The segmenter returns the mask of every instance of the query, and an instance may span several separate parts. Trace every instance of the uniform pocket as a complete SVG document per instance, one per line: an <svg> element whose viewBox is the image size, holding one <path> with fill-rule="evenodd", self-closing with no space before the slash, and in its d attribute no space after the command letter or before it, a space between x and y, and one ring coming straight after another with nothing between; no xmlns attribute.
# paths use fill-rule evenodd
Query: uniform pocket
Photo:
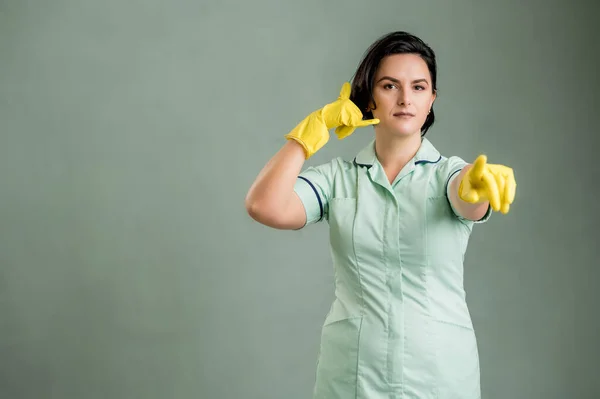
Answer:
<svg viewBox="0 0 600 399"><path fill-rule="evenodd" d="M435 321L436 352L438 376L438 394L440 399L450 398L477 399L481 398L480 387L480 377L478 349L474 330L468 327L450 323Z"/></svg>
<svg viewBox="0 0 600 399"><path fill-rule="evenodd" d="M317 374L314 398L354 398L356 394L360 334L363 316L340 318L334 316L329 318L322 330L320 352L317 367Z"/></svg>
<svg viewBox="0 0 600 399"><path fill-rule="evenodd" d="M357 201L353 198L335 198L330 201L329 208L330 240L334 254L341 257L341 259L344 263L352 259L354 252L353 239L354 241L354 224L356 213Z"/></svg>
<svg viewBox="0 0 600 399"><path fill-rule="evenodd" d="M356 208L357 202L355 198L333 198L329 204L329 221L331 225L337 227L346 226L353 223L354 217L356 213Z"/></svg>

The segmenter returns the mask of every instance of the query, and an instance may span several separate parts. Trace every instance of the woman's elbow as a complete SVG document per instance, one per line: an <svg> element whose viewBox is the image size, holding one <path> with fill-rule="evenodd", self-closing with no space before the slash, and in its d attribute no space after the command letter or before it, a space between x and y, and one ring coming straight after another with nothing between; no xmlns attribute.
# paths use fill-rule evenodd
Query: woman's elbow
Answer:
<svg viewBox="0 0 600 399"><path fill-rule="evenodd" d="M275 222L275 218L276 214L275 209L266 205L262 202L257 201L249 197L245 198L245 208L248 215L254 220L264 225L270 226Z"/></svg>
<svg viewBox="0 0 600 399"><path fill-rule="evenodd" d="M261 208L258 202L248 193L248 195L246 196L244 201L245 209L248 215L253 219L259 221L261 213Z"/></svg>
<svg viewBox="0 0 600 399"><path fill-rule="evenodd" d="M304 213L301 215L288 207L275 206L275 204L263 203L246 199L245 204L246 211L251 218L257 222L268 227L284 230L295 230L301 228L305 223Z"/></svg>

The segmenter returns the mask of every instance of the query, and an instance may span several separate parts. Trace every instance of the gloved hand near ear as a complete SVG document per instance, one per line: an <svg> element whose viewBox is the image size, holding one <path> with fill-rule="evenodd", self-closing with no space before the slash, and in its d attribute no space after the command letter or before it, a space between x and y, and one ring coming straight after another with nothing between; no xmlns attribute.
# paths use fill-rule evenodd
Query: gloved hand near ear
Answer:
<svg viewBox="0 0 600 399"><path fill-rule="evenodd" d="M508 213L511 204L513 203L516 191L516 183L512 169L502 165L488 164L486 155L480 155L475 161L473 165L465 174L459 186L459 196L463 201L471 203L477 203L489 201L491 206L494 211L500 211L504 214Z"/></svg>
<svg viewBox="0 0 600 399"><path fill-rule="evenodd" d="M363 115L359 108L350 100L351 86L348 82L344 82L340 94L337 100L310 114L289 133L284 138L297 141L304 148L306 159L310 158L315 153L327 143L330 137L329 130L336 127L335 132L339 140L343 139L352 134L357 127L362 127L379 123L379 119L363 120Z"/></svg>

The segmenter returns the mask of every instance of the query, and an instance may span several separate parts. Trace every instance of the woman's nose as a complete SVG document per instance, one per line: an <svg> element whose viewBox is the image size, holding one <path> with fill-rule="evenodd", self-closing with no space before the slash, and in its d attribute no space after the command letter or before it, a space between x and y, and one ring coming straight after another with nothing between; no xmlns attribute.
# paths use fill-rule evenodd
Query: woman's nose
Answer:
<svg viewBox="0 0 600 399"><path fill-rule="evenodd" d="M408 90L402 89L403 90L399 90L398 95L397 104L403 106L407 106L411 104L411 102L410 95Z"/></svg>

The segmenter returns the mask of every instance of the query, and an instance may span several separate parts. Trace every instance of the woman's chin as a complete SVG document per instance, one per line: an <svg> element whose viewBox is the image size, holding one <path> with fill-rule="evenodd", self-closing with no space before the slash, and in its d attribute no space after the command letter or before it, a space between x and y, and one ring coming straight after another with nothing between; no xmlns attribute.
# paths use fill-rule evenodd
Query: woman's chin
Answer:
<svg viewBox="0 0 600 399"><path fill-rule="evenodd" d="M416 135L420 135L420 129L412 124L402 124L397 123L385 126L377 125L377 129L383 134L395 137L400 137L404 138L409 137Z"/></svg>

